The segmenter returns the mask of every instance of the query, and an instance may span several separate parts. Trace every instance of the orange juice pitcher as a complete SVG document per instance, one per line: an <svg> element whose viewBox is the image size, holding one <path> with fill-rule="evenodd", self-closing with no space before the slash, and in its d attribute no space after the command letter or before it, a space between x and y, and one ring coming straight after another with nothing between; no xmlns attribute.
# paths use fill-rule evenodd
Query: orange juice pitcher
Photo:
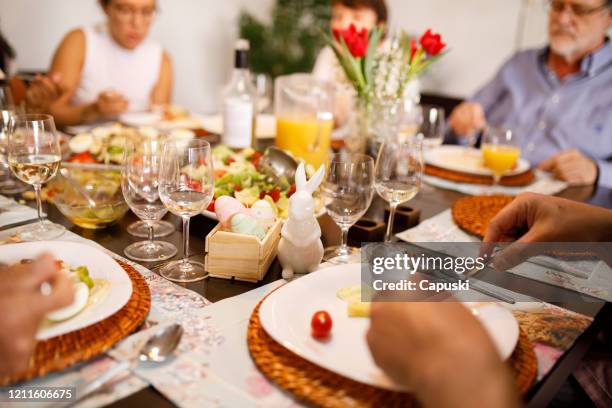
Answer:
<svg viewBox="0 0 612 408"><path fill-rule="evenodd" d="M330 147L333 124L333 104L334 94L333 85L325 81L321 81L308 74L294 74L292 75L278 77L275 83L276 144L279 148L289 151L296 157L317 168L327 162Z"/></svg>

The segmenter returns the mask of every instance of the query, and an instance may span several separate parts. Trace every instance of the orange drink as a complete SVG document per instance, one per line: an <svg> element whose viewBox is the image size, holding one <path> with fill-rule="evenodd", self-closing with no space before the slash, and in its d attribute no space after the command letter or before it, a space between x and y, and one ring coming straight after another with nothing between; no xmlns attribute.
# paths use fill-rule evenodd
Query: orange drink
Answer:
<svg viewBox="0 0 612 408"><path fill-rule="evenodd" d="M304 160L316 169L322 164L327 163L331 140L331 134L333 126L333 120L317 120L314 116L300 115L285 115L276 117L276 145L280 148L289 151L295 156Z"/></svg>
<svg viewBox="0 0 612 408"><path fill-rule="evenodd" d="M518 147L506 145L483 144L481 148L483 156L484 165L488 168L493 171L494 174L500 176L504 173L514 168L520 156L521 151Z"/></svg>

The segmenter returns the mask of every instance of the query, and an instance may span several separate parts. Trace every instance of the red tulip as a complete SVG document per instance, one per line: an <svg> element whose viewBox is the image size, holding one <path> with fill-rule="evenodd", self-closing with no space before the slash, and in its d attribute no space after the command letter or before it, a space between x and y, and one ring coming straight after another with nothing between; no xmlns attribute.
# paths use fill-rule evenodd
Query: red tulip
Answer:
<svg viewBox="0 0 612 408"><path fill-rule="evenodd" d="M442 42L440 34L432 33L431 29L429 29L420 37L420 43L421 45L428 55L433 56L437 55L445 48L446 44Z"/></svg>
<svg viewBox="0 0 612 408"><path fill-rule="evenodd" d="M412 38L410 41L410 58L411 62L413 60L415 55L418 50L418 44L416 39Z"/></svg>
<svg viewBox="0 0 612 408"><path fill-rule="evenodd" d="M367 52L369 40L369 34L367 29L363 28L358 31L352 23L348 29L340 30L333 30L333 34L337 41L340 41L340 37L342 37L352 55L356 58L364 57Z"/></svg>

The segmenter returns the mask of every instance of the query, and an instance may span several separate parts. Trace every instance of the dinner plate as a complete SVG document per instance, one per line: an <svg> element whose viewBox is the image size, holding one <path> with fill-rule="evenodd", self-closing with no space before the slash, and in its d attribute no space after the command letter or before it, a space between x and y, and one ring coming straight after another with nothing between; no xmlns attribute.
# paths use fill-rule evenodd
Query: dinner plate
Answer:
<svg viewBox="0 0 612 408"><path fill-rule="evenodd" d="M163 130L186 129L194 129L202 127L202 117L196 114L191 114L189 117L172 120L162 120L162 114L158 112L131 112L129 113L121 114L118 119L126 125L136 127L148 126Z"/></svg>
<svg viewBox="0 0 612 408"><path fill-rule="evenodd" d="M349 264L329 267L317 271L295 280L272 292L264 301L259 310L260 321L266 332L276 341L301 357L324 368L359 382L387 389L403 390L385 375L375 364L368 349L365 336L369 325L369 318L348 318L346 302L337 298L336 294L339 289L361 284L361 264ZM511 312L494 303L487 303L475 309L475 314L482 323L493 340L501 356L505 359L511 355L519 336L518 324ZM332 334L329 340L323 342L312 339L310 324L312 316L317 310L325 310L331 315L333 322ZM415 353L419 350L402 350L398 344L397 353Z"/></svg>
<svg viewBox="0 0 612 408"><path fill-rule="evenodd" d="M106 279L109 283L109 290L99 301L87 307L75 316L67 320L49 325L43 325L36 334L37 340L43 340L54 337L86 327L107 318L121 309L128 301L132 293L132 284L130 278L117 262L101 250L85 244L72 242L54 241L18 243L0 246L0 261L9 264L14 264L26 258L31 259L45 252L49 253L57 259L65 262L72 267L87 266L92 279Z"/></svg>
<svg viewBox="0 0 612 408"><path fill-rule="evenodd" d="M261 114L257 116L256 127L256 137L260 139L270 139L275 137L276 131L276 123L274 115L266 114ZM220 135L223 134L223 121L221 115L202 116L202 127L209 132Z"/></svg>
<svg viewBox="0 0 612 408"><path fill-rule="evenodd" d="M482 154L480 150L471 147L452 145L443 145L435 148L424 150L424 157L425 163L438 167L449 170L478 175L493 175L492 171L484 166L482 159ZM529 170L531 164L526 159L520 158L515 168L505 173L504 176L520 174Z"/></svg>

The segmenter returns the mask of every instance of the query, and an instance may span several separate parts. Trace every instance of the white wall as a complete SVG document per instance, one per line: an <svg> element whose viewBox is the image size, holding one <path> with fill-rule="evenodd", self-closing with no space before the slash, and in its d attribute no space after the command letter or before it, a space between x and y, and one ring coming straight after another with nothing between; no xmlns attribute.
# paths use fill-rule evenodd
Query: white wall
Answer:
<svg viewBox="0 0 612 408"><path fill-rule="evenodd" d="M392 27L406 29L415 35L429 27L442 32L449 45L450 52L423 80L423 89L462 97L470 94L494 74L499 65L515 51L517 37L523 37L519 46L544 43L546 21L541 0L388 0ZM206 112L215 110L219 89L227 78L232 59L232 44L237 32L237 15L243 7L261 17L266 16L275 0L158 0L161 12L158 16L152 30L152 38L160 42L173 58L175 73L174 101L195 111ZM18 52L17 64L22 69L46 69L55 48L65 33L71 28L100 21L104 18L95 0L0 0L0 28ZM526 7L522 36L517 36L521 5Z"/></svg>

